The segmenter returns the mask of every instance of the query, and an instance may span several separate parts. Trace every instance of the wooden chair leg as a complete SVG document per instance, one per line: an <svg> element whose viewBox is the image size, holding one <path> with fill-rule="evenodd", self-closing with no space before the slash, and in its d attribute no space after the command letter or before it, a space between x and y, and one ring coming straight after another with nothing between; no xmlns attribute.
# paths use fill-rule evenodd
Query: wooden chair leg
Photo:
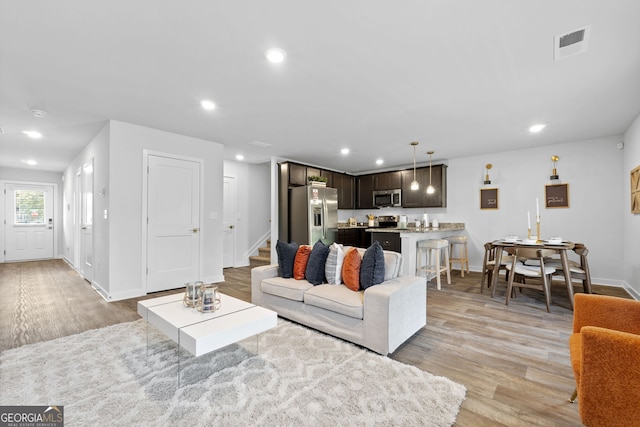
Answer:
<svg viewBox="0 0 640 427"><path fill-rule="evenodd" d="M573 392L571 396L568 400L570 403L574 403L577 397L577 387Z"/></svg>

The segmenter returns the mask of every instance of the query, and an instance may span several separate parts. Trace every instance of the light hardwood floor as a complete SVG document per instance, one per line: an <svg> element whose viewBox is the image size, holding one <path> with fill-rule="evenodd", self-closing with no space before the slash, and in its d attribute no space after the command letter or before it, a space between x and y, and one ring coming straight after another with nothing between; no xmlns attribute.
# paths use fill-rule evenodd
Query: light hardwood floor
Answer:
<svg viewBox="0 0 640 427"><path fill-rule="evenodd" d="M566 289L562 283L553 284L551 313L546 312L542 292L526 289L506 306L504 300L505 282L500 280L496 298L492 299L488 292L480 293L478 272L462 277L454 269L451 286L443 283L441 291L436 290L434 282L428 284L427 311L427 325L389 357L416 366L435 375L447 377L466 386L468 392L455 424L461 426L567 426L580 425L577 404L568 404L567 399L575 387L569 360L568 339L572 324L572 313L569 309ZM10 348L80 332L86 330L138 319L136 305L138 300L178 291L168 291L130 300L107 303L62 260L21 263L0 264L0 320L2 324L0 351ZM220 291L250 302L250 267L224 270L225 282L219 284ZM629 298L623 289L595 285L593 292ZM576 292L581 292L581 286L575 285Z"/></svg>

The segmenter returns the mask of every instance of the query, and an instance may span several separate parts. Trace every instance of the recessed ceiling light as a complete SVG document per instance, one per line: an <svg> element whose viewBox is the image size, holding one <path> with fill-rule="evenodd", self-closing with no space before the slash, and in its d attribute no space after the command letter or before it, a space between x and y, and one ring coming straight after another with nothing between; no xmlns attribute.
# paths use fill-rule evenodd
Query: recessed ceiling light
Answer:
<svg viewBox="0 0 640 427"><path fill-rule="evenodd" d="M537 124L530 127L529 130L532 133L537 133L543 130L546 126L545 124Z"/></svg>
<svg viewBox="0 0 640 427"><path fill-rule="evenodd" d="M37 109L32 109L30 111L34 117L39 118L41 118L47 116L47 112Z"/></svg>
<svg viewBox="0 0 640 427"><path fill-rule="evenodd" d="M265 55L268 60L273 63L279 63L283 62L286 57L286 52L283 50L279 48L271 48L271 49L266 50Z"/></svg>
<svg viewBox="0 0 640 427"><path fill-rule="evenodd" d="M31 130L23 130L22 133L32 138L37 139L42 137L42 134L39 132Z"/></svg>
<svg viewBox="0 0 640 427"><path fill-rule="evenodd" d="M346 155L350 153L350 150L348 148L344 148L341 150L341 154Z"/></svg>
<svg viewBox="0 0 640 427"><path fill-rule="evenodd" d="M203 100L202 102L201 100L201 105L205 110L210 111L214 110L216 108L216 104L213 102L209 100Z"/></svg>
<svg viewBox="0 0 640 427"><path fill-rule="evenodd" d="M238 161L244 160L244 156L242 154L238 154L235 156L236 160L240 160Z"/></svg>
<svg viewBox="0 0 640 427"><path fill-rule="evenodd" d="M376 162L377 165L382 165L384 162L384 160L382 159L377 159Z"/></svg>
<svg viewBox="0 0 640 427"><path fill-rule="evenodd" d="M22 162L32 166L37 165L37 161L30 159L28 160L22 160Z"/></svg>

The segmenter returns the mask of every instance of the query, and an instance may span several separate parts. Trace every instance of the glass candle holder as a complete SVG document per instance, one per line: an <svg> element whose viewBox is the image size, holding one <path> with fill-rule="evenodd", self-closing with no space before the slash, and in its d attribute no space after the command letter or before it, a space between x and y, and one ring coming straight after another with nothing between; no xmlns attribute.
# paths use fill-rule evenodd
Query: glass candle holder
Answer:
<svg viewBox="0 0 640 427"><path fill-rule="evenodd" d="M207 313L212 313L219 309L221 305L221 301L220 294L218 290L218 286L213 284L202 284L200 287L201 292L200 293L201 296L197 306L197 308L200 312Z"/></svg>
<svg viewBox="0 0 640 427"><path fill-rule="evenodd" d="M195 282L189 282L185 284L185 292L183 300L183 304L187 307L194 308L196 307L200 299L201 286L204 284L200 280Z"/></svg>

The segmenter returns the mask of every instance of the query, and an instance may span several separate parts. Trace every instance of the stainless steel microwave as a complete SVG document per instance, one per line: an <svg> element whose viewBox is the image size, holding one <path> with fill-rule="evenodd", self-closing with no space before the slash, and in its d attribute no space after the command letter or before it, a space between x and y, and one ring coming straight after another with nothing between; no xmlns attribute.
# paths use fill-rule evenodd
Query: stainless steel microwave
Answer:
<svg viewBox="0 0 640 427"><path fill-rule="evenodd" d="M379 190L373 191L373 205L380 208L383 207L401 207L401 189L394 189L390 190Z"/></svg>

